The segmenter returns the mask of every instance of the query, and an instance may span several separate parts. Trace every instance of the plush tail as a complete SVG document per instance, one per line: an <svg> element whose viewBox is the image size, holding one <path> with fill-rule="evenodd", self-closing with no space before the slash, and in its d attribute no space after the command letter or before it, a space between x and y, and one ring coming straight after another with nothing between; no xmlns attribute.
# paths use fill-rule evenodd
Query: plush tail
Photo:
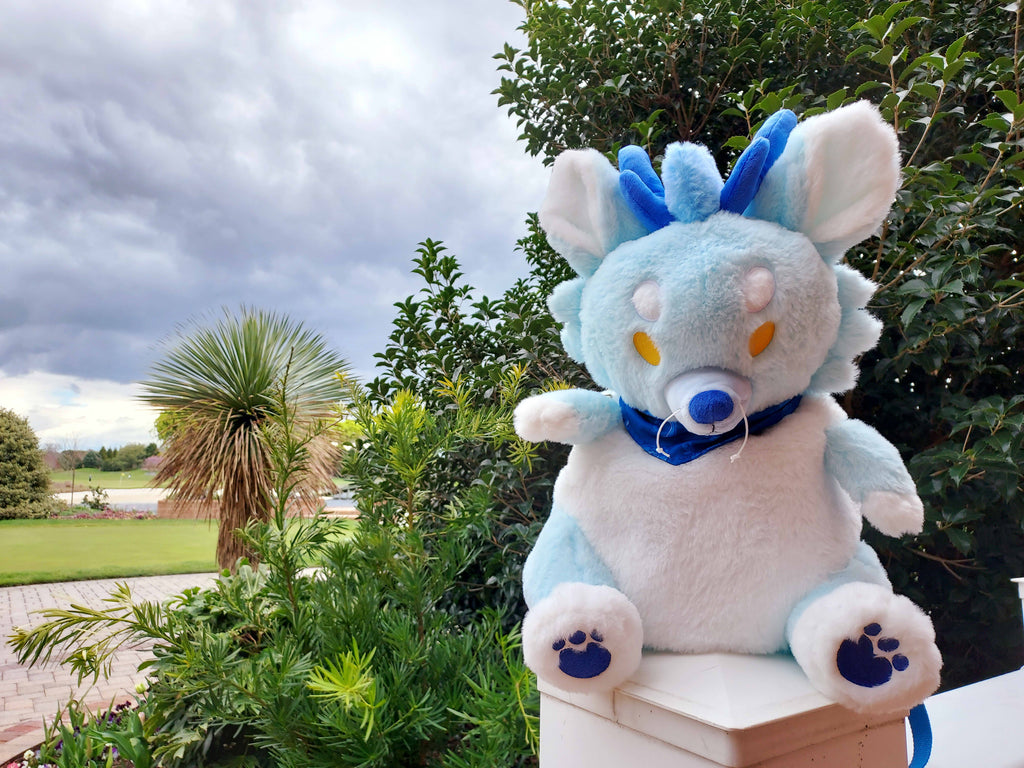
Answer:
<svg viewBox="0 0 1024 768"><path fill-rule="evenodd" d="M924 704L919 704L911 709L908 717L914 746L912 760L907 768L924 768L930 759L932 748L932 731L929 717Z"/></svg>

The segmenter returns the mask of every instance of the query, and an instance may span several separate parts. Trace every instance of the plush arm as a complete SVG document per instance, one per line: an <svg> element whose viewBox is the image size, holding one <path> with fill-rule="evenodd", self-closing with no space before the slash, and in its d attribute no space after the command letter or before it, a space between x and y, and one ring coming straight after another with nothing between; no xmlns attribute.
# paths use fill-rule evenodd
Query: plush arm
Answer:
<svg viewBox="0 0 1024 768"><path fill-rule="evenodd" d="M551 441L569 444L587 443L594 440L622 424L620 407L617 400L601 393L578 389L550 391L525 399L516 409L514 417L514 429L524 439L532 442Z"/></svg>
<svg viewBox="0 0 1024 768"><path fill-rule="evenodd" d="M826 469L861 507L862 514L873 526L886 535L894 536L920 532L923 524L923 506L912 480L896 448L871 427L858 420L850 419L834 425L827 430L825 459Z"/></svg>

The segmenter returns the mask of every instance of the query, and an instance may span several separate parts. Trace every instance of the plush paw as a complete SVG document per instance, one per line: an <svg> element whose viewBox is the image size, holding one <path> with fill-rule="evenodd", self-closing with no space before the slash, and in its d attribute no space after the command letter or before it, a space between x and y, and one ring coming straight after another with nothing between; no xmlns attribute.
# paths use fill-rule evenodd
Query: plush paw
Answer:
<svg viewBox="0 0 1024 768"><path fill-rule="evenodd" d="M555 588L550 595L531 608L523 623L523 644L526 663L542 679L563 690L586 693L611 689L625 680L639 665L642 646L642 631L639 615L635 607L622 593L610 587L576 583L564 583Z"/></svg>
<svg viewBox="0 0 1024 768"><path fill-rule="evenodd" d="M882 627L876 622L863 627L863 633L857 641L847 639L842 642L837 653L837 667L843 678L857 685L870 688L884 685L890 681L894 671L899 672L907 670L910 663L908 658L900 653L894 653L901 646L898 639L887 637L877 638L882 632Z"/></svg>
<svg viewBox="0 0 1024 768"><path fill-rule="evenodd" d="M924 517L922 500L915 494L903 494L885 491L875 491L868 494L861 503L861 514L878 530L885 535L895 537L910 533L918 533L922 530Z"/></svg>
<svg viewBox="0 0 1024 768"><path fill-rule="evenodd" d="M839 587L812 602L793 624L790 640L792 652L812 683L829 697L854 710L882 714L909 708L921 702L938 688L941 659L934 641L934 630L928 617L907 598L895 595L885 586L863 583L850 583Z"/></svg>
<svg viewBox="0 0 1024 768"><path fill-rule="evenodd" d="M516 409L514 415L514 429L525 440L536 442L549 440L557 442L571 443L580 430L580 415L570 403L558 400L549 396L541 395L525 399Z"/></svg>
<svg viewBox="0 0 1024 768"><path fill-rule="evenodd" d="M566 639L560 639L552 644L552 649L558 651L559 659L558 666L563 673L573 678L588 679L596 677L606 671L611 662L611 653L602 645L603 637L596 629L588 634L579 629Z"/></svg>

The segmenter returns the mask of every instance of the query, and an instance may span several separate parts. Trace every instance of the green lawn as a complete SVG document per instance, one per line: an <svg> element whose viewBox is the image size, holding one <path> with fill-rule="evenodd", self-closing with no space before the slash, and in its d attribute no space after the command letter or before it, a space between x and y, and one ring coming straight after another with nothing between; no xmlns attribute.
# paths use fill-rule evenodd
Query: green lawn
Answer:
<svg viewBox="0 0 1024 768"><path fill-rule="evenodd" d="M218 570L215 557L217 526L204 520L0 520L0 586L86 579L214 571Z"/></svg>
<svg viewBox="0 0 1024 768"><path fill-rule="evenodd" d="M149 471L138 469L125 472L108 472L92 469L77 469L75 473L75 491L87 491L92 487L99 487L103 489L129 489L151 487L154 473ZM51 492L66 492L71 490L71 471L51 471L50 476Z"/></svg>

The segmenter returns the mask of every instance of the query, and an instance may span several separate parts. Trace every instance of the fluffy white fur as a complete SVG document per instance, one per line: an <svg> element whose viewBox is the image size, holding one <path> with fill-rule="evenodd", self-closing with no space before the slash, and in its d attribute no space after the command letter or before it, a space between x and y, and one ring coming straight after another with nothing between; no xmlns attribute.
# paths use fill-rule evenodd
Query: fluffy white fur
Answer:
<svg viewBox="0 0 1024 768"><path fill-rule="evenodd" d="M588 693L611 689L627 679L640 664L643 641L643 631L637 609L618 591L610 587L576 583L564 583L555 588L547 597L531 608L523 622L523 647L525 661L541 678L566 691ZM598 677L587 679L574 678L562 673L558 665L558 654L552 651L552 643L569 637L578 630L589 632L599 627L602 638L601 644L612 653L611 665Z"/></svg>
<svg viewBox="0 0 1024 768"><path fill-rule="evenodd" d="M536 442L547 440L571 444L579 433L580 419L578 411L569 403L536 396L525 400L517 406L514 415L514 428L517 434L527 441Z"/></svg>
<svg viewBox="0 0 1024 768"><path fill-rule="evenodd" d="M812 683L824 693L848 708L876 713L895 712L917 705L938 687L942 662L935 644L934 630L928 617L907 598L893 594L889 589L873 584L856 582L844 585L811 604L795 623L791 639L791 648L794 656ZM872 688L855 685L838 674L836 651L845 639L858 639L865 626L874 623L881 624L883 637L899 638L899 652L911 660L906 671L894 671L891 680L884 685Z"/></svg>
<svg viewBox="0 0 1024 768"><path fill-rule="evenodd" d="M691 653L720 650L765 653L785 648L785 624L794 605L831 573L845 568L857 546L862 525L855 505L824 470L825 427L845 416L830 398L807 397L798 411L775 426L769 435L751 437L740 458L732 463L728 447L716 450L694 462L676 466L650 459L619 429L594 442L576 446L556 483L555 495L614 575L616 586L634 602L643 620L645 646Z"/></svg>
<svg viewBox="0 0 1024 768"><path fill-rule="evenodd" d="M868 494L862 503L861 513L874 527L887 536L897 537L907 534L919 533L922 529L924 520L924 511L922 501L917 495L901 494L885 491L875 491Z"/></svg>

